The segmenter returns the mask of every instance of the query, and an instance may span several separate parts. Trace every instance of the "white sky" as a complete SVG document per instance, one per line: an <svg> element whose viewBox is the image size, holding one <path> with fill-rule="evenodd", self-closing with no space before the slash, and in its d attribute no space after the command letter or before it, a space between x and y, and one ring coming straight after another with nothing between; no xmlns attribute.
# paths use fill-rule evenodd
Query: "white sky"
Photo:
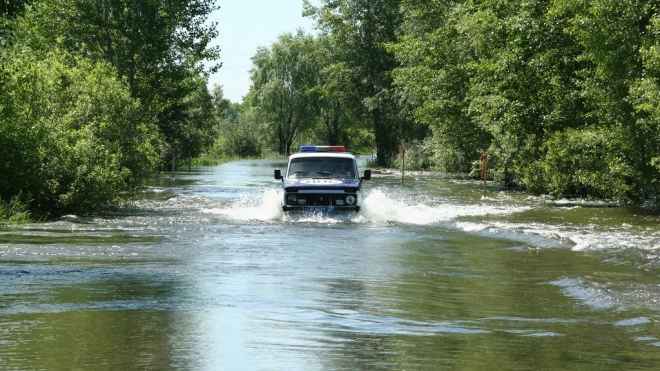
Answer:
<svg viewBox="0 0 660 371"><path fill-rule="evenodd" d="M313 32L313 19L302 17L302 8L303 0L216 0L221 9L209 15L209 20L218 23L217 28L220 34L214 44L219 45L221 49L220 60L223 64L219 71L209 77L209 91L216 85L222 85L224 97L233 102L240 103L248 91L250 86L249 71L252 66L251 57L255 55L258 46L270 47L280 34L287 32L295 32L299 27L308 32Z"/></svg>

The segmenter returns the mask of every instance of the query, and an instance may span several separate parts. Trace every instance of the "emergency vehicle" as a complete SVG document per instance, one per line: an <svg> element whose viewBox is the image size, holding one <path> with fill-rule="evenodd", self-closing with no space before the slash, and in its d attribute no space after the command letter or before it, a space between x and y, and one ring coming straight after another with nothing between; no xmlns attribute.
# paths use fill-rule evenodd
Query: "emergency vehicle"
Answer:
<svg viewBox="0 0 660 371"><path fill-rule="evenodd" d="M363 202L362 181L371 179L371 170L365 170L363 176L359 177L357 162L354 155L345 151L345 146L301 146L299 152L291 155L288 161L287 168L283 176L280 168L274 171L275 179L282 180L283 190L282 207L283 211L302 211L328 213L347 211L359 212Z"/></svg>

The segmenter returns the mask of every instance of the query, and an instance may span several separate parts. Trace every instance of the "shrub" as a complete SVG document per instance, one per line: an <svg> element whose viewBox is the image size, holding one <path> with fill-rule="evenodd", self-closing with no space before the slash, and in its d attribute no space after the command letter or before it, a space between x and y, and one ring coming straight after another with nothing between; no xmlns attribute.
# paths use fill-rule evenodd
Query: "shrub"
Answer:
<svg viewBox="0 0 660 371"><path fill-rule="evenodd" d="M21 196L15 196L8 202L0 201L0 224L22 224L27 223L31 221L29 213L25 205L21 201Z"/></svg>
<svg viewBox="0 0 660 371"><path fill-rule="evenodd" d="M2 90L12 93L3 97L0 118L0 156L6 160L0 163L0 171L6 175L0 182L0 196L3 201L20 194L30 210L57 215L68 213L89 213L101 211L118 203L122 193L138 186L141 178L151 173L157 164L158 131L140 111L138 102L132 99L126 85L117 79L113 68L103 63L92 63L82 58L71 56L59 50L41 57L30 53L7 52L2 73Z"/></svg>
<svg viewBox="0 0 660 371"><path fill-rule="evenodd" d="M531 192L538 193L545 191L556 197L566 197L619 199L628 189L625 179L627 173L624 167L618 165L612 160L617 157L612 155L615 150L611 139L604 131L594 130L569 129L565 131L554 133L546 144L547 152L545 158L540 162L526 169L523 182Z"/></svg>

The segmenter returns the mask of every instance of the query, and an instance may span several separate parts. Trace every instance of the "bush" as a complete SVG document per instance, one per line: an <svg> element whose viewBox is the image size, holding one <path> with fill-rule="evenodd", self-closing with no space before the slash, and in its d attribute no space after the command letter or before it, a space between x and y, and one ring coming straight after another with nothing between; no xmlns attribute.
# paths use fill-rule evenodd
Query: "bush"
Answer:
<svg viewBox="0 0 660 371"><path fill-rule="evenodd" d="M0 197L6 201L19 194L30 210L55 215L71 213L79 214L98 212L118 204L121 194L138 186L141 178L151 173L157 164L157 130L140 112L138 103L132 99L126 85L116 79L116 71L106 64L90 62L58 50L42 57L29 53L8 52L3 57L5 63L2 72L2 90L11 93L3 97L0 119L0 156L6 160L0 163L0 173L7 174L0 182Z"/></svg>
<svg viewBox="0 0 660 371"><path fill-rule="evenodd" d="M405 149L405 166L406 170L429 170L432 164L431 161L431 150L428 145L420 141L415 141L413 142L405 143L401 146ZM399 153L394 159L393 166L397 168L401 168L402 159Z"/></svg>
<svg viewBox="0 0 660 371"><path fill-rule="evenodd" d="M528 190L534 193L548 193L554 197L619 199L627 190L625 169L616 165L612 160L617 157L612 155L615 151L611 138L604 131L570 129L565 131L553 134L546 144L547 152L543 160L525 169L523 181Z"/></svg>
<svg viewBox="0 0 660 371"><path fill-rule="evenodd" d="M15 196L8 202L0 201L0 224L22 224L27 223L31 221L29 212L26 207L21 201L19 196Z"/></svg>

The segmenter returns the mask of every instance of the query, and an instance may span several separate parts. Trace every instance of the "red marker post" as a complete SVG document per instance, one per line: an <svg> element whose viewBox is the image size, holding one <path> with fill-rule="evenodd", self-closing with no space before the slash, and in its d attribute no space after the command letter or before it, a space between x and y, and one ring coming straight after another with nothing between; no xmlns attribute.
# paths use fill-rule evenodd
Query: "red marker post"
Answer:
<svg viewBox="0 0 660 371"><path fill-rule="evenodd" d="M480 158L480 159L482 162L482 168L481 177L484 182L484 195L486 192L486 188L487 168L487 154L483 154Z"/></svg>
<svg viewBox="0 0 660 371"><path fill-rule="evenodd" d="M401 180L403 183L404 178L405 166L405 149L400 145L398 145L398 151L400 155L402 162L402 175Z"/></svg>

